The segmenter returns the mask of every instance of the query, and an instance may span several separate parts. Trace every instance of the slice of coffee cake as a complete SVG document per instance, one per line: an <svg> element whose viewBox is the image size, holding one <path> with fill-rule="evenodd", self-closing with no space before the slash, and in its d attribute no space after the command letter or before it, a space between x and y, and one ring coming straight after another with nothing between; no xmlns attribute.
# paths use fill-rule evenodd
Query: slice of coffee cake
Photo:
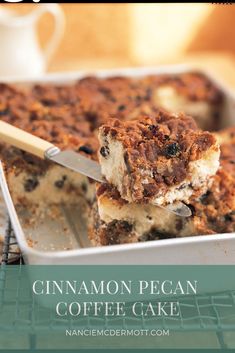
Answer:
<svg viewBox="0 0 235 353"><path fill-rule="evenodd" d="M99 156L102 172L108 183L116 187L122 198L129 202L144 203L150 203L158 205L164 205L178 201L188 202L190 197L198 197L206 191L211 181L211 177L215 174L219 166L219 147L215 137L211 133L202 131L198 129L193 119L183 114L177 115L161 111L153 117L147 116L140 117L139 119L125 122L116 119L112 119L102 126L99 130L100 149Z"/></svg>
<svg viewBox="0 0 235 353"><path fill-rule="evenodd" d="M218 133L218 137L225 142L221 144L221 153L220 162L221 166L214 177L212 184L206 192L197 199L190 199L188 205L192 211L192 216L188 218L181 218L157 206L150 204L145 204L129 203L120 196L119 192L108 184L104 184L97 187L97 201L93 204L92 216L90 219L90 239L94 245L109 245L151 240L198 235L235 232L235 127Z"/></svg>

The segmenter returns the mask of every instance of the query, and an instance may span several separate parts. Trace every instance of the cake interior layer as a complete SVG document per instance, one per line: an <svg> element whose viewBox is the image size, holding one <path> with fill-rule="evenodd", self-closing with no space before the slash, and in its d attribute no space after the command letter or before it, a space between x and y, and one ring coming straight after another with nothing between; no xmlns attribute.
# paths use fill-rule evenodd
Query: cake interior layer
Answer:
<svg viewBox="0 0 235 353"><path fill-rule="evenodd" d="M47 205L51 204L65 202L72 203L76 202L77 196L83 196L88 202L94 199L94 183L90 183L87 177L66 168L59 166L56 164L51 164L46 170L44 174L41 174L39 169L38 174L34 172L32 173L24 171L18 172L13 168L9 169L7 175L7 179L13 200L16 205L20 205L24 204L27 206L41 204Z"/></svg>
<svg viewBox="0 0 235 353"><path fill-rule="evenodd" d="M169 212L163 208L149 204L149 205L132 204L126 203L122 204L117 200L112 199L104 194L98 198L98 211L100 220L107 225L115 220L120 221L125 221L131 225L131 233L135 233L138 240L155 228L159 233L175 235L176 236L183 236L192 235L196 233L193 222L192 222L191 218L181 218L172 213Z"/></svg>

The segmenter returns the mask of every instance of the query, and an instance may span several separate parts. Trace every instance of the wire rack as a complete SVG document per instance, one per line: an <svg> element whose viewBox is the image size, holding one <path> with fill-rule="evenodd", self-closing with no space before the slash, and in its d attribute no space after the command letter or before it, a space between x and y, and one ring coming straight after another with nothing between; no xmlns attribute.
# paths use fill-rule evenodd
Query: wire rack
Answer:
<svg viewBox="0 0 235 353"><path fill-rule="evenodd" d="M46 327L55 330L67 328L88 328L91 323L89 318L78 321L67 319L60 319L58 324L58 319L52 314L49 319L39 315L46 309L35 304L32 298L21 298L20 295L22 283L21 278L21 268L23 264L23 259L21 253L15 250L17 243L9 220L9 222L3 246L2 261L0 275L0 305L7 305L9 301L14 302L15 308L14 312L15 316L12 321L12 325L16 323L20 324L21 329L29 331L29 340L31 349L36 347L37 338L35 333ZM227 331L235 332L235 291L219 292L221 293L200 295L189 297L180 302L180 317L160 317L154 320L154 325L163 329L169 329L177 332L181 331L185 332L206 331L214 332L221 347L222 348L228 348L224 338L224 333ZM13 263L19 265L18 278L16 279L17 283L17 289L12 294L6 288L6 274L4 268ZM21 317L21 312L18 310L20 301L23 300L28 310L28 318ZM95 319L100 327L106 327L110 324L110 320L115 326L115 319L100 319ZM126 317L121 323L122 327L127 328L133 325L133 318L129 321ZM13 326L1 325L0 330L12 330ZM142 323L142 328L146 328L144 319Z"/></svg>
<svg viewBox="0 0 235 353"><path fill-rule="evenodd" d="M17 263L21 265L23 263L23 259L21 254L19 250L18 249L18 245L12 228L10 220L8 220L8 225L4 239L2 250L2 265L6 265L12 263L16 264Z"/></svg>

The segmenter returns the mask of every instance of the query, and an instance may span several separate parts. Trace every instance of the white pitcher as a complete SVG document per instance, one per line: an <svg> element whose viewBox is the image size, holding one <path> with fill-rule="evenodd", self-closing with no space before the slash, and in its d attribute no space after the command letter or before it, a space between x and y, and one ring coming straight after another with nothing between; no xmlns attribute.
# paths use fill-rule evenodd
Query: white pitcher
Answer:
<svg viewBox="0 0 235 353"><path fill-rule="evenodd" d="M65 22L63 12L58 4L35 4L35 10L28 14L24 15L18 15L10 11L0 7L0 78L13 77L18 78L37 77L44 73L47 66L48 62L56 49L61 39L64 32L64 26ZM37 30L36 26L39 19L45 12L49 12L54 18L54 31L43 51L40 47L37 36Z"/></svg>

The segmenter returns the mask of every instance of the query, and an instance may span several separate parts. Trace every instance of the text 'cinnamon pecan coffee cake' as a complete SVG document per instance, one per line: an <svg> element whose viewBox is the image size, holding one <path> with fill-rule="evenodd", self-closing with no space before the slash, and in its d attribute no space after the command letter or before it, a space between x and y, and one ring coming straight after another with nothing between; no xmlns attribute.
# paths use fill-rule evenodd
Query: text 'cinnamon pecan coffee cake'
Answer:
<svg viewBox="0 0 235 353"><path fill-rule="evenodd" d="M49 162L45 161L0 142L0 156L4 164L9 188L16 207L23 207L27 209L40 206L46 208L58 203L76 203L80 198L88 205L84 210L89 228L90 237L94 245L104 245L174 236L184 236L217 232L234 231L234 207L232 196L234 173L232 174L234 155L231 149L233 145L226 132L216 134L221 137L221 150L220 167L210 186L210 175L217 169L218 147L213 135L197 130L195 123L192 119L179 113L183 112L192 116L198 126L203 129L216 130L221 126L221 115L224 99L223 94L210 80L200 73L184 73L171 75L154 75L135 78L127 77L112 77L108 78L86 77L71 84L60 85L48 84L27 85L23 86L0 84L0 119L46 140L64 150L71 149L97 161L100 148L98 137L98 129L114 117L113 124L118 124L116 118L122 123L131 124L131 120L136 120L135 126L144 125L140 120L146 114L148 119L155 119L162 112L166 118L167 123L163 121L164 129L168 130L164 141L159 137L158 148L162 147L163 157L169 169L174 168L176 162L185 166L178 169L180 173L172 179L171 175L164 175L162 184L163 195L149 195L147 190L141 189L139 194L134 193L134 199L140 197L140 203L130 202L121 196L118 190L109 184L97 185L85 177ZM205 158L207 153L212 162L211 167L201 174L201 181L192 179L185 189L193 215L188 219L182 219L148 202L141 203L143 198L160 200L178 180L183 185L191 158L193 162ZM186 136L184 145L177 135L173 138L167 122L183 135L183 130L190 130L191 142ZM196 182L207 185L208 190L197 199L193 195L197 188ZM146 122L146 132L153 135L156 129L149 126L156 124ZM195 143L200 134L204 143ZM194 143L194 153L188 153L187 147L192 149ZM184 122L180 131L180 117ZM158 178L163 177L161 167Z"/></svg>

